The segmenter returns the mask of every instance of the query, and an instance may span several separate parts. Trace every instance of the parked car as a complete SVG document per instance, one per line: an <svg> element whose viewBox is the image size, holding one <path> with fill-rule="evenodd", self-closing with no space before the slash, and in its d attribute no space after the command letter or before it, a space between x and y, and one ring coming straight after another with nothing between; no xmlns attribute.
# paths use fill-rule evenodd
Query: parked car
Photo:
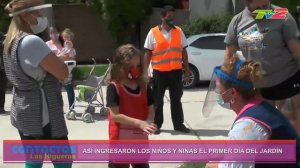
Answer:
<svg viewBox="0 0 300 168"><path fill-rule="evenodd" d="M222 33L217 33L213 34L202 34L190 36L187 40L189 45L186 49L188 54L189 61L190 75L190 81L183 81L183 88L191 88L201 81L209 81L212 75L213 69L214 67L223 63L225 53L225 49L226 45L225 45L224 41L226 34ZM152 69L150 65L149 72L151 78L152 76Z"/></svg>
<svg viewBox="0 0 300 168"><path fill-rule="evenodd" d="M187 50L189 60L190 74L190 80L188 81L183 81L183 84L184 88L191 88L201 81L209 81L212 75L213 69L215 66L220 65L223 63L225 52L226 45L224 41L226 34L222 33L217 33L215 34L203 34L190 36L187 40L189 45L186 50Z"/></svg>

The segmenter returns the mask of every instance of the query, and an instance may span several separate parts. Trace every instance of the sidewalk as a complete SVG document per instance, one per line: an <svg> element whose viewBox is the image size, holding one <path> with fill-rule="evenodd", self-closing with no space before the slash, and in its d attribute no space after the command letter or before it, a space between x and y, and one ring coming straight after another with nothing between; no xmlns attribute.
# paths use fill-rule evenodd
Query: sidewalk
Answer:
<svg viewBox="0 0 300 168"><path fill-rule="evenodd" d="M164 119L165 121L162 127L162 131L160 135L151 135L150 140L190 140L225 139L235 116L234 112L230 113L221 109L213 112L213 114L208 118L203 118L201 111L205 98L207 88L202 86L189 90L185 90L182 100L186 127L187 126L193 130L188 134L182 134L173 130L170 113L169 93L166 92L164 108ZM100 109L96 108L96 113L94 117L95 121L94 123L85 123L79 120L71 121L66 120L69 132L69 140L108 140L108 123L107 119L100 118L99 113ZM16 129L11 126L9 114L4 115L0 115L0 138L1 142L0 151L0 168L20 168L24 167L24 164L15 165L5 165L2 163L3 157L3 149L2 140L18 140L20 139ZM95 164L91 165L85 164L74 164L73 168L106 168L107 164ZM151 168L173 168L180 167L181 163L175 164L150 164ZM6 100L5 109L9 112L12 99L12 96L9 92L6 96ZM66 112L68 109L68 104L66 92L63 92L64 106ZM47 164L43 167L47 168L54 167L50 164ZM107 88L103 87L104 95ZM81 108L77 108L77 112L81 110ZM74 92L77 96L77 91Z"/></svg>

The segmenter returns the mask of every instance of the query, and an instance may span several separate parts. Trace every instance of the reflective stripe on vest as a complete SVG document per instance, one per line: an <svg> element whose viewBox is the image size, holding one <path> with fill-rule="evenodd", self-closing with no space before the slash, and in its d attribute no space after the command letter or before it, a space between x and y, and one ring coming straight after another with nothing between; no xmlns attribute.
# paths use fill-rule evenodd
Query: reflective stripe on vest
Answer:
<svg viewBox="0 0 300 168"><path fill-rule="evenodd" d="M170 49L163 50L159 52L153 54L152 56L158 56L164 54L168 52L177 51L175 52L180 52L181 54L182 50L179 48L168 48Z"/></svg>
<svg viewBox="0 0 300 168"><path fill-rule="evenodd" d="M172 59L168 59L159 61L152 61L152 65L158 65L167 63L171 64L170 63L174 62L182 64L182 59L180 58L170 58Z"/></svg>
<svg viewBox="0 0 300 168"><path fill-rule="evenodd" d="M181 31L179 27L172 29L170 42L165 38L159 28L159 26L157 26L151 29L153 35L156 42L156 47L152 52L151 62L154 70L163 71L168 71L182 69L182 52L181 35Z"/></svg>

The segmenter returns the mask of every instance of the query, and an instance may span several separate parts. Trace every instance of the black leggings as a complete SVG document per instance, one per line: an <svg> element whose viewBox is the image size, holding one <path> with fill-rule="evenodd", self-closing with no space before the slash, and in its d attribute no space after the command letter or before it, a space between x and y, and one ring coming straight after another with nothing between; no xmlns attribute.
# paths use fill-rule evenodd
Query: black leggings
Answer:
<svg viewBox="0 0 300 168"><path fill-rule="evenodd" d="M129 168L130 166L130 164L121 164L109 163L108 166L108 168ZM149 168L149 164L145 163L143 164L131 164L132 168Z"/></svg>
<svg viewBox="0 0 300 168"><path fill-rule="evenodd" d="M43 131L44 135L40 137L36 137L29 135L24 135L19 129L19 133L21 140L68 140L68 137L66 136L58 138L53 138L51 135L51 128L50 123L43 128ZM72 162L70 159L70 163L60 163L52 161L54 168L71 168L72 166ZM26 161L26 168L42 168L43 163Z"/></svg>

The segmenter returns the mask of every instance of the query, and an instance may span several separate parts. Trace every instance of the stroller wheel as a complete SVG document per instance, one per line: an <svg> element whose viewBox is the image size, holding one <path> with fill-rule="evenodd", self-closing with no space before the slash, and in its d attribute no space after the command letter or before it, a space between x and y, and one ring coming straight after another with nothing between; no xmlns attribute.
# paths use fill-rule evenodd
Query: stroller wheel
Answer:
<svg viewBox="0 0 300 168"><path fill-rule="evenodd" d="M73 110L69 111L66 115L66 118L69 120L76 120L76 112Z"/></svg>
<svg viewBox="0 0 300 168"><path fill-rule="evenodd" d="M108 116L108 109L104 107L103 106L100 110L100 116L104 116L104 117Z"/></svg>
<svg viewBox="0 0 300 168"><path fill-rule="evenodd" d="M90 106L86 109L86 113L94 114L95 112L95 107Z"/></svg>
<svg viewBox="0 0 300 168"><path fill-rule="evenodd" d="M82 116L82 120L87 123L89 123L93 122L93 118L91 114L90 113L86 113Z"/></svg>

